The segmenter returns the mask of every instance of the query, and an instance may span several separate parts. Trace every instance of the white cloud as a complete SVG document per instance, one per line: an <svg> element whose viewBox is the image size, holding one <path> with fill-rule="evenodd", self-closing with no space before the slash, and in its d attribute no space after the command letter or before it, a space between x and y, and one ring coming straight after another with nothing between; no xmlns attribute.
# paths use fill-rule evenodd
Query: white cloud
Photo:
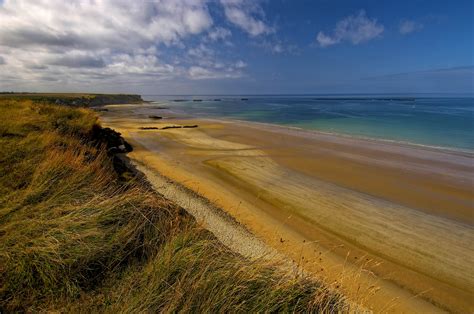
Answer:
<svg viewBox="0 0 474 314"><path fill-rule="evenodd" d="M320 31L317 35L317 41L321 47L326 47L346 41L350 42L355 45L369 41L380 36L384 30L384 26L378 23L376 19L371 19L367 17L365 11L363 9L355 15L348 16L337 23L336 26L331 35Z"/></svg>
<svg viewBox="0 0 474 314"><path fill-rule="evenodd" d="M212 71L208 69L198 66L192 66L189 70L189 76L193 79L203 79L216 78L216 74Z"/></svg>
<svg viewBox="0 0 474 314"><path fill-rule="evenodd" d="M212 58L214 55L214 51L202 43L196 47L188 49L188 55L194 58L197 58L197 60L201 60L207 58Z"/></svg>
<svg viewBox="0 0 474 314"><path fill-rule="evenodd" d="M247 64L241 60L240 60L236 62L235 67L241 69L239 68L243 68L247 66Z"/></svg>
<svg viewBox="0 0 474 314"><path fill-rule="evenodd" d="M422 29L423 28L423 24L410 20L402 20L399 25L399 32L404 35L418 31Z"/></svg>
<svg viewBox="0 0 474 314"><path fill-rule="evenodd" d="M218 70L214 68L207 68L199 66L191 66L188 71L189 78L196 80L208 79L225 78L237 78L242 77L242 74L236 66L232 66L227 68Z"/></svg>
<svg viewBox="0 0 474 314"><path fill-rule="evenodd" d="M208 38L212 41L225 40L229 38L232 34L233 33L229 30L225 28L221 27L216 27L216 28L211 30L208 34Z"/></svg>
<svg viewBox="0 0 474 314"><path fill-rule="evenodd" d="M340 39L326 35L322 32L320 31L317 35L317 40L320 45L320 46L325 47L330 46L336 44L340 42Z"/></svg>
<svg viewBox="0 0 474 314"><path fill-rule="evenodd" d="M237 78L243 76L242 70L247 66L246 63L241 60L234 62L227 62L220 60L217 57L218 53L205 44L201 43L195 47L189 49L187 53L188 54L187 63L192 64L189 68L187 73L189 78L194 80L201 79L228 78Z"/></svg>
<svg viewBox="0 0 474 314"><path fill-rule="evenodd" d="M295 55L299 54L299 50L298 46L283 41L276 38L272 38L267 40L267 39L259 41L256 45L263 48L273 54L287 54Z"/></svg>
<svg viewBox="0 0 474 314"><path fill-rule="evenodd" d="M20 1L6 0L0 8L0 27L1 31L0 44L15 47L19 45L30 46L46 45L60 47L89 48L106 47L123 48L133 43L133 47L146 44L157 43L171 44L187 36L199 33L209 28L213 22L208 10L205 0L116 1L112 0L94 1L68 1L24 0Z"/></svg>
<svg viewBox="0 0 474 314"><path fill-rule="evenodd" d="M83 84L84 88L94 87L98 84L113 84L119 82L134 82L138 83L178 78L224 77L229 79L243 75L235 60L230 60L225 56L219 57L214 50L201 44L193 48L189 48L189 42L206 39L209 43L218 44L219 40L225 41L231 34L230 30L215 25L209 9L209 0L157 0L151 1L99 0L95 1L73 0L0 0L0 63L2 67L0 78L0 88L21 86L42 86L51 82L62 82L54 86L73 86L77 83Z"/></svg>
<svg viewBox="0 0 474 314"><path fill-rule="evenodd" d="M263 16L263 11L256 0L221 0L221 3L224 8L225 15L229 22L233 24L246 32L250 35L255 37L256 36L272 33L273 29L266 24L263 20L258 18Z"/></svg>

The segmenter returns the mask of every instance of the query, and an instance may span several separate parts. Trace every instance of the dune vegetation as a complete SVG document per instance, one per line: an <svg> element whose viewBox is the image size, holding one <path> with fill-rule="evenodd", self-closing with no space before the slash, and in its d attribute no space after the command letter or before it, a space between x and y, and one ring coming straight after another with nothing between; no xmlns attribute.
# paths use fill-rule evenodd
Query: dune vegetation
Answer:
<svg viewBox="0 0 474 314"><path fill-rule="evenodd" d="M183 210L152 190L142 179L131 172L117 173L104 139L97 135L100 128L96 114L92 110L55 105L31 99L3 97L0 101L0 148L0 312L35 311L86 312L140 312L145 311L192 312L335 312L348 310L342 297L315 280L288 272L269 262L249 260L227 249L208 232L202 228Z"/></svg>

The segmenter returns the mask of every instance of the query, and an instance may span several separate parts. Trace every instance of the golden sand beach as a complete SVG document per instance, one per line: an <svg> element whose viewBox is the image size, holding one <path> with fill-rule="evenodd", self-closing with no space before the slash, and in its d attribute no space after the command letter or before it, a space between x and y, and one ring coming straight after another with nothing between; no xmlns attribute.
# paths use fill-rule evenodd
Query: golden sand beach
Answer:
<svg viewBox="0 0 474 314"><path fill-rule="evenodd" d="M148 118L145 106L108 106L109 111L103 113L102 123L119 131L135 147L130 158L152 172L158 173L204 197L223 210L269 246L298 263L305 270L313 273L344 292L349 298L374 311L413 312L443 311L474 312L472 297L474 292L473 249L474 197L472 189L473 154L395 143L346 137L267 125L232 121L167 119L156 121ZM139 127L158 127L195 124L198 128L152 129L144 130Z"/></svg>

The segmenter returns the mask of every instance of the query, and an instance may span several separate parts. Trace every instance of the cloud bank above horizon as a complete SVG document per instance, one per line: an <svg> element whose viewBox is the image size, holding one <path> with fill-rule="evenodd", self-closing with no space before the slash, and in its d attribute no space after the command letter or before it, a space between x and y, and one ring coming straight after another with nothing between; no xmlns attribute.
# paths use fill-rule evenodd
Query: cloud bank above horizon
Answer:
<svg viewBox="0 0 474 314"><path fill-rule="evenodd" d="M232 30L216 25L210 11L210 1L201 0L118 1L114 0L92 1L68 1L26 0L18 1L6 0L0 7L0 62L8 70L2 69L2 81L22 81L87 83L95 80L106 81L112 84L118 80L128 79L138 83L150 80L185 78L193 80L215 78L233 78L243 76L242 70L246 64L238 58L231 60L221 57L212 46L219 42L229 45ZM222 0L218 5L225 14L229 24L253 37L268 33L272 30L262 18L261 9L257 2L242 0ZM199 36L200 43L194 45L187 42ZM173 56L164 52L172 49Z"/></svg>

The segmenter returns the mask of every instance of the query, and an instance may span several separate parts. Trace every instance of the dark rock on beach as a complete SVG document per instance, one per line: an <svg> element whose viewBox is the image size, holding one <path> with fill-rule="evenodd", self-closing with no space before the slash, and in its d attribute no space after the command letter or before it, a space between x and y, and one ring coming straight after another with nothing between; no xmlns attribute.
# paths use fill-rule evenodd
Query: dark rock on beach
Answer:
<svg viewBox="0 0 474 314"><path fill-rule="evenodd" d="M161 130L172 129L182 128L182 126L177 125L174 125L170 126L166 126L161 128Z"/></svg>
<svg viewBox="0 0 474 314"><path fill-rule="evenodd" d="M121 137L121 134L112 129L108 128L103 128L99 126L95 126L92 131L92 137L95 142L99 145L106 145L107 151L109 155L120 153L125 153L133 151L133 147Z"/></svg>
<svg viewBox="0 0 474 314"><path fill-rule="evenodd" d="M125 153L131 152L133 148L129 143L124 140L120 133L112 129L108 128L103 128L97 125L93 127L93 128L91 137L97 146L105 145L107 149L107 155L112 158L112 163L114 171L116 172L118 176L120 181L128 181L137 175L125 156Z"/></svg>
<svg viewBox="0 0 474 314"><path fill-rule="evenodd" d="M199 126L197 125L169 125L161 128L157 127L141 127L138 129L145 130L162 130L173 129L190 128L196 128Z"/></svg>

